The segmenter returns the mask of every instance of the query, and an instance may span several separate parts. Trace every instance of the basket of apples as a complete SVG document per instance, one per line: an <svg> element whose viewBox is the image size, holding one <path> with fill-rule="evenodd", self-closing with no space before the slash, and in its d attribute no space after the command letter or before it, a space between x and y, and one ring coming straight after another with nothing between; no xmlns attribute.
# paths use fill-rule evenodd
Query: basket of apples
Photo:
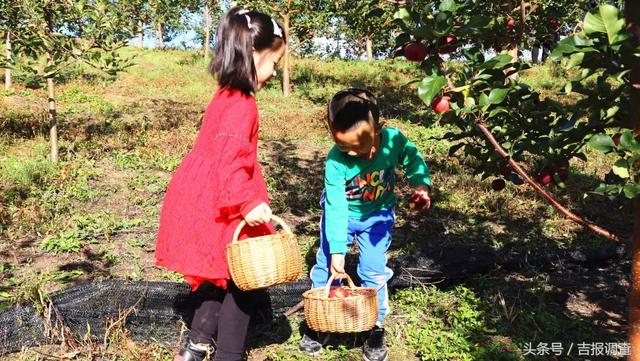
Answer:
<svg viewBox="0 0 640 361"><path fill-rule="evenodd" d="M312 289L303 293L305 316L306 322L311 329L320 332L343 333L353 333L371 330L374 326L378 316L377 290L373 288L357 287L348 275L339 275L340 279L346 279L348 286L331 286L338 275L332 274L325 287Z"/></svg>

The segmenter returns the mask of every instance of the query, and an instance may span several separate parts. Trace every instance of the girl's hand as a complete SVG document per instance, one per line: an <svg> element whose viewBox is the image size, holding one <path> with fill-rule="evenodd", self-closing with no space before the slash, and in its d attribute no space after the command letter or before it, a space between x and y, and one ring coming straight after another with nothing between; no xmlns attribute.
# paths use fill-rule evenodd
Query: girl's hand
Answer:
<svg viewBox="0 0 640 361"><path fill-rule="evenodd" d="M430 208L431 199L430 196L429 189L427 186L421 185L416 188L413 192L411 197L409 201L409 205L411 209L418 210L422 210Z"/></svg>
<svg viewBox="0 0 640 361"><path fill-rule="evenodd" d="M330 270L332 275L337 275L336 277L341 278L343 278L339 276L345 274L344 265L345 267L345 257L343 254L337 253L335 254L331 254Z"/></svg>
<svg viewBox="0 0 640 361"><path fill-rule="evenodd" d="M245 222L252 227L268 223L271 219L272 211L270 207L265 203L261 203L251 210L244 218Z"/></svg>

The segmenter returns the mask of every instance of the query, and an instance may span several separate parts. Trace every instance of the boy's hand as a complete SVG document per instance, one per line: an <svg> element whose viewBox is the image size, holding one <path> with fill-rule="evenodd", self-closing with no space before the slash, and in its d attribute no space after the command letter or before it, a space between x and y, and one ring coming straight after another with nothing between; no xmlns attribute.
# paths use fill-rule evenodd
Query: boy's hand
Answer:
<svg viewBox="0 0 640 361"><path fill-rule="evenodd" d="M331 254L331 258L330 269L332 275L338 275L335 277L342 278L341 275L344 275L345 273L344 267L345 263L345 257L343 254L337 253L335 254Z"/></svg>
<svg viewBox="0 0 640 361"><path fill-rule="evenodd" d="M271 208L265 203L261 203L251 210L244 218L245 222L250 226L254 227L260 225L265 224L270 221L271 221L271 217L272 213Z"/></svg>
<svg viewBox="0 0 640 361"><path fill-rule="evenodd" d="M422 185L415 188L413 192L411 197L409 201L409 207L414 210L422 210L430 208L431 199L430 198L429 187Z"/></svg>

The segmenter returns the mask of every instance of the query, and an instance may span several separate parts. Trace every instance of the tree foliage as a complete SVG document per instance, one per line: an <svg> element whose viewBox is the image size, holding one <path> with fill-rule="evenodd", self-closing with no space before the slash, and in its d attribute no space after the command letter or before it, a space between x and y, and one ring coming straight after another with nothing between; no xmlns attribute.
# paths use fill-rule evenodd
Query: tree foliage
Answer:
<svg viewBox="0 0 640 361"><path fill-rule="evenodd" d="M404 31L397 39L398 46L415 40L427 45L430 55L420 64L427 74L419 83L419 96L428 105L435 97L446 94L451 97L453 111L444 114L440 120L458 129L444 136L455 143L450 152L454 153L459 150L480 160L482 165L475 170L485 177L496 176L505 163L479 125L490 130L502 148L507 150L509 157L522 162L529 155L536 155L539 162L533 169L566 167L571 158L587 160L587 144L604 151L620 152L621 157L613 166L612 175L607 178L609 184L600 186L598 192L610 194L621 193L632 199L640 192L636 180L637 144L624 121L628 116L629 105L625 94L629 86L629 67L638 61L638 49L626 32L625 21L614 6L604 5L587 14L582 32L561 42L554 53L557 59L568 55L567 67L579 70L578 76L566 85L565 92L579 96L574 104L562 104L549 97L543 97L526 84L513 80L511 75L529 67L505 52L489 59L483 49L484 41L476 41L484 32L497 33L501 25L501 16L469 16L475 11L477 3L460 4L449 0L442 0L427 12L419 13L412 9L403 9L396 13L396 21ZM455 51L466 59L455 67L447 67L438 52L442 49L439 40L446 35L453 35L456 39ZM614 140L603 133L622 132L623 143L616 147Z"/></svg>

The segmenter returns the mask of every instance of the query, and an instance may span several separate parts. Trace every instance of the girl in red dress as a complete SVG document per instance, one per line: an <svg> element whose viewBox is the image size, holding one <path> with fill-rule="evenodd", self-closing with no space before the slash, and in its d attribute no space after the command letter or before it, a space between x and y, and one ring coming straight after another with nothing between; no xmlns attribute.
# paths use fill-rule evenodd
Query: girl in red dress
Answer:
<svg viewBox="0 0 640 361"><path fill-rule="evenodd" d="M219 87L208 106L195 145L182 161L169 184L162 207L155 254L157 264L183 274L199 301L189 332L189 343L173 361L201 361L215 338L215 361L242 360L254 293L241 291L231 282L224 247L231 241L234 230L243 218L249 226L244 228L242 238L272 233L266 184L257 161L258 113L254 95L275 73L275 67L284 52L286 37L282 27L266 14L232 7L223 17L218 28L216 51L209 68L218 81Z"/></svg>

